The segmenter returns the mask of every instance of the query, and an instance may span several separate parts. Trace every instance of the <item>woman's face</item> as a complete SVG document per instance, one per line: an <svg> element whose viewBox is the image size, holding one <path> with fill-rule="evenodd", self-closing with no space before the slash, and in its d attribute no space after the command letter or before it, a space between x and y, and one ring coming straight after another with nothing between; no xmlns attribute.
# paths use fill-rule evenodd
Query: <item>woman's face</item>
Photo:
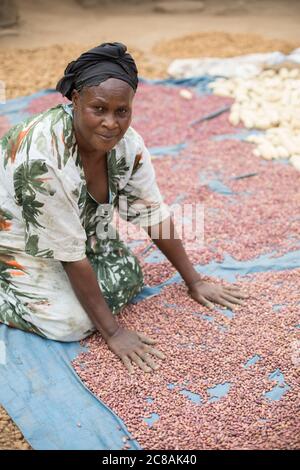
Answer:
<svg viewBox="0 0 300 470"><path fill-rule="evenodd" d="M120 79L110 78L96 86L86 87L79 92L74 90L72 97L74 112L74 124L77 143L81 151L105 153L112 149L123 137L131 123L132 111L132 103L134 96L134 91L130 85Z"/></svg>

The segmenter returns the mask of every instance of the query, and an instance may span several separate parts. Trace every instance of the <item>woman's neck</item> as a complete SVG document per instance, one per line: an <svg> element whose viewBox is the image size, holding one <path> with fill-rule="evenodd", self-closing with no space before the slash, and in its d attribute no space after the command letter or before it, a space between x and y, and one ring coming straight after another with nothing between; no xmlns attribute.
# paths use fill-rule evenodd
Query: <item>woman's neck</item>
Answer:
<svg viewBox="0 0 300 470"><path fill-rule="evenodd" d="M92 148L92 147L87 144L86 143L86 142L82 137L80 133L76 128L75 121L74 124L74 130L76 142L77 144L78 150L81 160L85 160L86 162L93 163L99 162L99 160L103 160L106 156L107 152Z"/></svg>

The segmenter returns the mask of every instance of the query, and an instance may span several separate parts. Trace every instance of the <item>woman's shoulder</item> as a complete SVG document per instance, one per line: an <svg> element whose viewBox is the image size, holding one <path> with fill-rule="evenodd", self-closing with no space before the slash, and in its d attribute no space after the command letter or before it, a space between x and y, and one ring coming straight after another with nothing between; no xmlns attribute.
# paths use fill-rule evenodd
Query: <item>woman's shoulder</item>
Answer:
<svg viewBox="0 0 300 470"><path fill-rule="evenodd" d="M126 132L124 136L124 139L130 143L131 143L134 145L141 145L142 142L143 144L143 139L139 132L135 130L131 125Z"/></svg>
<svg viewBox="0 0 300 470"><path fill-rule="evenodd" d="M142 151L144 146L144 142L142 137L134 128L130 126L121 140L119 144L119 149L123 154L127 160L134 160L137 154L140 154Z"/></svg>
<svg viewBox="0 0 300 470"><path fill-rule="evenodd" d="M61 120L66 115L68 107L62 104L60 104L54 107L49 108L37 114L35 114L21 121L10 128L5 135L1 138L1 142L6 139L11 139L15 138L21 134L28 139L28 133L31 129L32 132L38 128L47 127L51 127Z"/></svg>
<svg viewBox="0 0 300 470"><path fill-rule="evenodd" d="M66 105L57 105L31 117L27 118L10 129L3 137L0 142L2 151L5 152L7 162L14 163L21 162L23 158L30 159L38 159L43 158L50 160L57 161L61 153L65 155L65 147L71 146L73 142L72 117L68 114Z"/></svg>

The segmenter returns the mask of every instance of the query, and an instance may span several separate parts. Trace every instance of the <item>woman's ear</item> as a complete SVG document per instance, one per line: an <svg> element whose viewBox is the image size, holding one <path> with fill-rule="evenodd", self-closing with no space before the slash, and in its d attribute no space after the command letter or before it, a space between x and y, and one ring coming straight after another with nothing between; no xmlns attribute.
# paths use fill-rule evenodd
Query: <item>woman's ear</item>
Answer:
<svg viewBox="0 0 300 470"><path fill-rule="evenodd" d="M73 108L76 109L78 108L78 102L80 98L79 93L77 90L73 90L72 92L71 99L72 97Z"/></svg>

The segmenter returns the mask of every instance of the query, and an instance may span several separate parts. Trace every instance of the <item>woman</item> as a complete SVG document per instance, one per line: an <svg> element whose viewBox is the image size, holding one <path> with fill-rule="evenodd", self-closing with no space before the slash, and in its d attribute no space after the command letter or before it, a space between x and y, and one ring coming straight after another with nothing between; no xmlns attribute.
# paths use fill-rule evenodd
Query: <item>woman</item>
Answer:
<svg viewBox="0 0 300 470"><path fill-rule="evenodd" d="M152 237L153 241L180 273L195 300L211 309L214 302L232 309L246 297L235 287L226 288L202 281L189 260L179 239L175 238L174 227L167 207L163 203L155 178L150 156L140 135L130 126L133 100L138 83L137 69L134 61L121 43L105 43L83 54L66 68L64 76L57 84L57 90L73 102L69 105L59 105L24 121L11 129L1 140L0 189L0 321L8 325L55 340L72 341L84 338L96 330L101 333L109 348L119 357L131 373L135 364L148 373L158 367L152 357L163 358L163 354L153 347L155 341L138 332L130 331L119 326L114 315L140 291L143 285L143 277L137 258L112 230L111 221L115 206L123 219L141 225ZM164 239L162 234L167 225L171 227L171 237Z"/></svg>

